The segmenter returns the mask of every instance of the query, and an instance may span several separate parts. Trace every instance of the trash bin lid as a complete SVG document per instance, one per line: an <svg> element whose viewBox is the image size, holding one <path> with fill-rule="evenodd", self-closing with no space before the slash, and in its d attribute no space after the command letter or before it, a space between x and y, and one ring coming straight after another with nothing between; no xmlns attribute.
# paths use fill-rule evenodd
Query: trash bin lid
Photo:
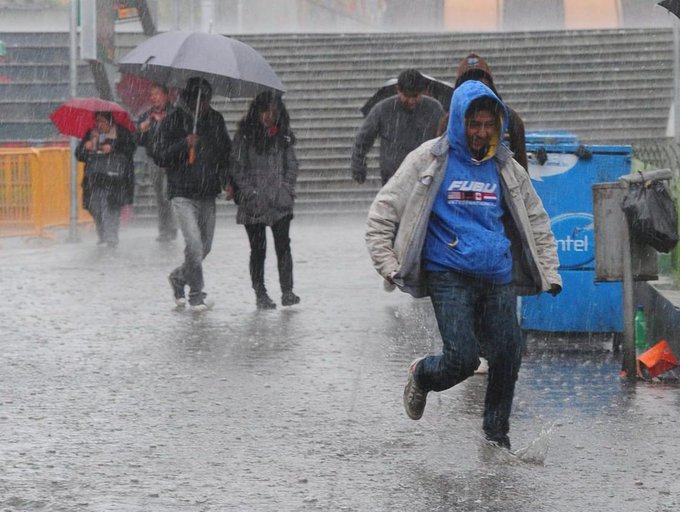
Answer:
<svg viewBox="0 0 680 512"><path fill-rule="evenodd" d="M575 135L566 131L554 131L550 130L540 131L526 132L525 136L527 144L554 145L560 145L565 144L574 145L578 145L578 137Z"/></svg>

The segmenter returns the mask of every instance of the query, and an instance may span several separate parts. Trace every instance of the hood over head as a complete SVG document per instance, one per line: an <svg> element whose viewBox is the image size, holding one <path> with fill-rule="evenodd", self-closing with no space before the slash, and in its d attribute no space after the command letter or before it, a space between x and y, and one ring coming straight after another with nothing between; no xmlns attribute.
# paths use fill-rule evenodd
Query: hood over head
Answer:
<svg viewBox="0 0 680 512"><path fill-rule="evenodd" d="M473 101L482 98L487 97L498 103L500 107L500 111L497 121L497 131L494 138L490 143L486 154L483 160L489 159L495 155L503 134L507 128L508 113L505 106L498 96L491 89L481 82L474 80L468 80L455 89L451 100L447 130L447 137L450 147L465 160L473 160L472 155L468 146L466 131L465 115Z"/></svg>

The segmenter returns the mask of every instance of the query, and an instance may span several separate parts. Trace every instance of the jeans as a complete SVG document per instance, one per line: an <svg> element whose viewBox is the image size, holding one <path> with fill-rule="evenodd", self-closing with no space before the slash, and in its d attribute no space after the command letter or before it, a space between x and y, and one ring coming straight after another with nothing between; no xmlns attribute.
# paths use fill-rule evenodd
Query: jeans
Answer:
<svg viewBox="0 0 680 512"><path fill-rule="evenodd" d="M171 202L168 198L167 189L167 178L165 169L157 166L150 158L147 161L147 168L151 177L154 189L156 200L158 216L158 229L159 237L165 239L175 239L177 235L177 223Z"/></svg>
<svg viewBox="0 0 680 512"><path fill-rule="evenodd" d="M185 259L184 263L172 271L171 276L174 281L180 285L188 285L190 289L189 296L189 302L193 303L204 296L203 292L204 284L202 266L202 262L211 250L215 227L215 198L209 198L196 200L180 197L173 197L172 202L176 216L185 241Z"/></svg>
<svg viewBox="0 0 680 512"><path fill-rule="evenodd" d="M443 343L442 354L427 356L416 368L416 381L426 391L441 391L452 387L470 377L478 366L481 345L489 364L488 381L485 400L483 428L487 438L496 441L507 439L513 397L522 357L522 337L516 314L516 296L513 284L499 285L451 271L447 272L427 272L428 289Z"/></svg>
<svg viewBox="0 0 680 512"><path fill-rule="evenodd" d="M292 216L287 216L274 223L271 227L277 258L280 288L282 293L290 292L293 288L293 265L290 245L289 230ZM266 292L264 269L266 253L266 224L257 224L245 224L245 228L248 235L251 250L249 266L252 286L258 296Z"/></svg>
<svg viewBox="0 0 680 512"><path fill-rule="evenodd" d="M118 235L120 224L121 207L118 201L111 197L112 193L104 187L98 186L93 186L90 191L89 206L89 210L94 220L99 242L117 245L119 240Z"/></svg>

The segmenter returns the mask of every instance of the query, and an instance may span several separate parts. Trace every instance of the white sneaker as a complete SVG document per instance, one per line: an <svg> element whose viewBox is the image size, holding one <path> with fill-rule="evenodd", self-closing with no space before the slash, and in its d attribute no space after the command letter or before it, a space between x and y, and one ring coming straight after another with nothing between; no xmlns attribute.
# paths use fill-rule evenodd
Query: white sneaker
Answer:
<svg viewBox="0 0 680 512"><path fill-rule="evenodd" d="M199 302L195 304L190 304L190 310L193 312L203 312L212 309L214 305L213 301L206 299L204 299Z"/></svg>
<svg viewBox="0 0 680 512"><path fill-rule="evenodd" d="M480 363L479 367L475 370L474 374L488 374L489 368L488 362L486 358L482 357L480 357Z"/></svg>

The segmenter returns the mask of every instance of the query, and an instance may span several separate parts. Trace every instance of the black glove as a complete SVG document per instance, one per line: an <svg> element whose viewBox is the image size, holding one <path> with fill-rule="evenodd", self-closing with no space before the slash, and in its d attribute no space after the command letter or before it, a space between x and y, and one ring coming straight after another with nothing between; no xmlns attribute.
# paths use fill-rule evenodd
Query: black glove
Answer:
<svg viewBox="0 0 680 512"><path fill-rule="evenodd" d="M548 292L550 294L554 297L558 295L562 290L562 288L560 285L556 284L552 284L549 289Z"/></svg>
<svg viewBox="0 0 680 512"><path fill-rule="evenodd" d="M356 171L354 171L352 175L353 179L359 184L363 184L366 180L366 175L367 174Z"/></svg>

